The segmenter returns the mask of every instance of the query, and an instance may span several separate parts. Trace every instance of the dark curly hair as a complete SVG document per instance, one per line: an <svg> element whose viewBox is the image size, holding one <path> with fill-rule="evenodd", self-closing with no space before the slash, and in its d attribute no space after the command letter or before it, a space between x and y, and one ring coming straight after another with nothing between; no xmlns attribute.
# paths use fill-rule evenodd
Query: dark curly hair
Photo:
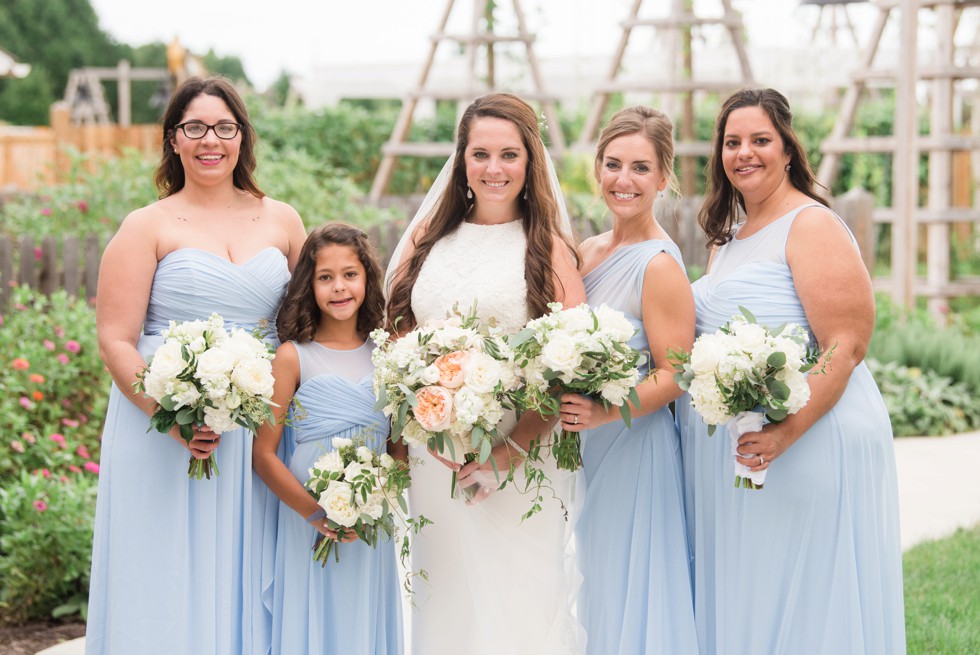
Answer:
<svg viewBox="0 0 980 655"><path fill-rule="evenodd" d="M163 117L162 157L155 174L154 180L162 199L181 191L185 183L185 172L179 155L174 152L172 141L175 136L175 126L181 122L189 104L200 95L208 95L222 99L241 127L241 142L238 160L233 173L233 186L261 199L266 195L258 187L253 177L256 161L254 150L255 136L244 102L231 82L226 78L219 76L204 77L192 77L181 84L171 98Z"/></svg>
<svg viewBox="0 0 980 655"><path fill-rule="evenodd" d="M830 205L816 190L817 183L802 146L792 127L792 113L787 99L779 92L770 88L760 89L742 89L731 95L724 103L716 123L708 169L708 193L697 220L707 236L707 247L720 246L731 240L733 227L740 210L744 212L745 206L743 197L732 185L725 172L722 156L726 126L729 115L737 109L748 107L758 107L765 112L783 141L785 152L790 158L791 168L787 177L797 190L825 205Z"/></svg>
<svg viewBox="0 0 980 655"><path fill-rule="evenodd" d="M357 324L358 333L366 339L371 331L381 326L383 321L384 303L382 288L382 274L375 249L362 229L341 223L329 223L313 230L305 241L291 279L277 319L277 333L281 342L292 340L302 343L309 342L314 339L321 315L313 290L313 282L318 251L324 246L339 245L350 247L356 254L366 272L365 297L358 311Z"/></svg>
<svg viewBox="0 0 980 655"><path fill-rule="evenodd" d="M527 282L527 301L530 317L539 317L548 312L547 305L557 298L552 261L555 240L563 241L578 264L578 255L575 248L561 232L558 221L558 201L552 191L546 160L546 151L539 132L537 116L532 108L518 96L506 93L492 93L476 99L465 110L458 127L453 168L446 187L427 221L425 229L413 236L415 247L413 255L399 265L397 282L391 290L387 308L389 328L399 317L398 331L411 330L417 325L411 305L411 292L422 266L435 243L456 230L473 208L474 202L467 199L467 187L465 154L473 122L479 118L490 117L507 120L516 126L528 155L525 186L526 192L518 196L519 210L526 238L525 275Z"/></svg>

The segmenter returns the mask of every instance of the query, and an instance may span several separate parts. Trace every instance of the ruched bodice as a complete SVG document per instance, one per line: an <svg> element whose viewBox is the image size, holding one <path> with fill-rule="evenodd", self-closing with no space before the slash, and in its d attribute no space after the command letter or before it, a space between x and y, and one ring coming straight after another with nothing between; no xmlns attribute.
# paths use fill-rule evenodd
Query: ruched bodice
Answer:
<svg viewBox="0 0 980 655"><path fill-rule="evenodd" d="M166 328L171 320L182 321L206 318L212 313L219 313L226 320L226 327L240 327L250 329L264 323L273 324L290 276L285 257L276 247L267 247L243 263L237 264L208 251L194 248L180 248L164 256L159 262L150 295L144 327L144 334L154 335Z"/></svg>
<svg viewBox="0 0 980 655"><path fill-rule="evenodd" d="M431 318L442 319L456 304L464 315L476 304L478 318L485 319L494 318L498 326L506 331L515 331L524 326L529 319L527 305L527 284L525 278L526 240L522 221L512 221L504 224L485 225L462 222L458 229L435 244L421 269L412 293L412 306L418 325Z"/></svg>

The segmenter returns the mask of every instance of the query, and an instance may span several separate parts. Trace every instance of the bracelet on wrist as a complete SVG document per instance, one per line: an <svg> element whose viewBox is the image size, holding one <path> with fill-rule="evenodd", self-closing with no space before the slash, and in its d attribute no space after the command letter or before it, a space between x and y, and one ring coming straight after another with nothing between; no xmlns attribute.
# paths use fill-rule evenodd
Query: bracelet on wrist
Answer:
<svg viewBox="0 0 980 655"><path fill-rule="evenodd" d="M509 447L514 449L523 458L527 459L529 455L528 451L522 447L516 442L512 439L510 435L505 436L505 442Z"/></svg>

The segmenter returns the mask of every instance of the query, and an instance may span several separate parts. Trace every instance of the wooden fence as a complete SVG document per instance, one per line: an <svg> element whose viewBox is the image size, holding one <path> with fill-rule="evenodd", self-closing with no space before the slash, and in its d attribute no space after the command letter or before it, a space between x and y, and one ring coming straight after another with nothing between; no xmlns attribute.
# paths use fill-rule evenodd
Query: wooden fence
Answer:
<svg viewBox="0 0 980 655"><path fill-rule="evenodd" d="M133 148L156 155L161 145L161 127L157 125L139 125L124 127L117 125L75 125L71 123L69 109L63 102L53 104L51 111L51 127L0 127L0 190L31 191L45 185L64 181L69 170L69 161L66 151L69 146L83 153L116 156L125 148Z"/></svg>
<svg viewBox="0 0 980 655"><path fill-rule="evenodd" d="M94 300L97 291L99 262L103 244L97 235L46 237L39 242L29 237L18 239L0 236L0 308L5 307L10 297L12 284L26 285L49 294L58 289L65 289L70 294ZM658 201L655 211L661 223L680 247L686 264L702 272L707 265L708 252L704 245L704 237L695 219L702 200L696 197L672 201ZM858 239L866 265L873 271L875 243L875 219L871 194L859 188L834 200L834 207L845 219ZM404 221L370 227L368 232L385 266L403 231ZM608 224L596 224L587 219L573 218L573 229L580 240L609 229ZM406 206L406 215L411 216L415 208Z"/></svg>

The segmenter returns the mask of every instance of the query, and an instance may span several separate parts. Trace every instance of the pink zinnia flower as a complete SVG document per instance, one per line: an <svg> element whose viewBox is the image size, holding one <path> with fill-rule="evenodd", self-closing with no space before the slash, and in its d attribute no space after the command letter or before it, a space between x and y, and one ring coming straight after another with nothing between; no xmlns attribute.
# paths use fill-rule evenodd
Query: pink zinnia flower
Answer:
<svg viewBox="0 0 980 655"><path fill-rule="evenodd" d="M79 200L77 204L78 209L83 213L87 213L89 208L89 207L88 203L84 200Z"/></svg>
<svg viewBox="0 0 980 655"><path fill-rule="evenodd" d="M54 351L56 347L55 343L51 340L45 339L43 342L44 347L48 350L50 351Z"/></svg>
<svg viewBox="0 0 980 655"><path fill-rule="evenodd" d="M36 439L32 433L28 432L22 432L21 439L29 444L36 444Z"/></svg>
<svg viewBox="0 0 980 655"><path fill-rule="evenodd" d="M98 475L100 471L99 463L89 461L84 464L85 470Z"/></svg>
<svg viewBox="0 0 980 655"><path fill-rule="evenodd" d="M59 476L59 481L63 483L67 483L71 481L70 480L66 475L63 474Z"/></svg>
<svg viewBox="0 0 980 655"><path fill-rule="evenodd" d="M54 329L55 335L59 338L63 338L65 333L63 327L57 325Z"/></svg>
<svg viewBox="0 0 980 655"><path fill-rule="evenodd" d="M47 510L47 505L44 501L40 500L36 500L32 502L37 512L43 512Z"/></svg>
<svg viewBox="0 0 980 655"><path fill-rule="evenodd" d="M40 211L41 215L45 216L49 216L52 215L52 211L50 207L43 207Z"/></svg>
<svg viewBox="0 0 980 655"><path fill-rule="evenodd" d="M65 445L65 438L62 434L58 433L53 433L49 435L49 440L53 441L57 443L64 448Z"/></svg>
<svg viewBox="0 0 980 655"><path fill-rule="evenodd" d="M75 473L80 473L83 471L79 467L73 464L72 464L68 466L69 470Z"/></svg>
<svg viewBox="0 0 980 655"><path fill-rule="evenodd" d="M61 421L64 426L68 427L75 428L79 426L79 422L76 420L67 418L63 418Z"/></svg>
<svg viewBox="0 0 980 655"><path fill-rule="evenodd" d="M84 445L79 445L76 449L76 454L81 457L85 459L91 459L90 454L87 449Z"/></svg>
<svg viewBox="0 0 980 655"><path fill-rule="evenodd" d="M29 375L29 381L33 383L39 384L43 384L45 381L45 377L42 375L37 373L33 373Z"/></svg>
<svg viewBox="0 0 980 655"><path fill-rule="evenodd" d="M43 477L47 479L51 477L51 473L49 469L45 468L40 470L40 473Z"/></svg>
<svg viewBox="0 0 980 655"><path fill-rule="evenodd" d="M31 409L32 404L29 398L23 396L18 399L20 404L24 409Z"/></svg>
<svg viewBox="0 0 980 655"><path fill-rule="evenodd" d="M42 257L43 253L42 249L39 247L35 247L34 250L34 254L35 260L40 261Z"/></svg>
<svg viewBox="0 0 980 655"><path fill-rule="evenodd" d="M10 443L10 448L14 451L20 453L25 453L25 446L21 441L17 440L12 440Z"/></svg>
<svg viewBox="0 0 980 655"><path fill-rule="evenodd" d="M65 343L65 349L70 352L74 353L78 353L81 349L80 345L76 340L70 340Z"/></svg>
<svg viewBox="0 0 980 655"><path fill-rule="evenodd" d="M57 356L57 360L63 365L67 365L70 361L68 356L67 355L63 353L59 353Z"/></svg>
<svg viewBox="0 0 980 655"><path fill-rule="evenodd" d="M12 361L11 366L16 370L27 370L31 367L29 361L23 358L16 358Z"/></svg>

